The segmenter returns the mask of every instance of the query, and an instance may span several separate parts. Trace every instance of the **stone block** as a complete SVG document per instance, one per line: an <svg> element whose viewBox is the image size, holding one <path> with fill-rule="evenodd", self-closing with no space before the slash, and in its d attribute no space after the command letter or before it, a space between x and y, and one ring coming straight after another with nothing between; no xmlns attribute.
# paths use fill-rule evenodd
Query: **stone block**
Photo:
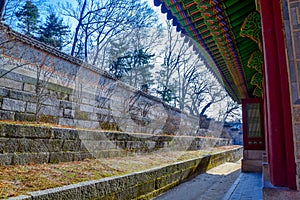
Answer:
<svg viewBox="0 0 300 200"><path fill-rule="evenodd" d="M262 172L262 160L250 160L242 159L242 172Z"/></svg>
<svg viewBox="0 0 300 200"><path fill-rule="evenodd" d="M24 91L25 91L34 93L35 91L35 85L30 84L26 83L24 83L24 89L23 87Z"/></svg>
<svg viewBox="0 0 300 200"><path fill-rule="evenodd" d="M9 91L8 89L0 87L0 96L3 97L8 97Z"/></svg>
<svg viewBox="0 0 300 200"><path fill-rule="evenodd" d="M17 82L19 81L12 80L5 78L1 78L0 85L1 86L8 88L16 89L18 90L22 90L23 84L22 82Z"/></svg>
<svg viewBox="0 0 300 200"><path fill-rule="evenodd" d="M74 119L68 118L59 118L58 124L61 125L73 127L77 126L76 125L76 123Z"/></svg>
<svg viewBox="0 0 300 200"><path fill-rule="evenodd" d="M74 129L57 128L53 128L52 131L53 136L52 139L56 139L71 140L79 140L79 138L78 131Z"/></svg>
<svg viewBox="0 0 300 200"><path fill-rule="evenodd" d="M86 120L76 120L76 125L77 127L86 128L94 129L99 128L99 122L90 121Z"/></svg>
<svg viewBox="0 0 300 200"><path fill-rule="evenodd" d="M23 113L17 112L15 114L15 120L18 121L23 121L32 122L36 121L35 116L34 114Z"/></svg>
<svg viewBox="0 0 300 200"><path fill-rule="evenodd" d="M300 124L294 124L295 133L294 131L294 133L296 142L300 142Z"/></svg>
<svg viewBox="0 0 300 200"><path fill-rule="evenodd" d="M12 90L11 90L9 94L9 96L11 99L22 100L20 101L31 102L36 102L36 98L34 94L32 93L22 91Z"/></svg>
<svg viewBox="0 0 300 200"><path fill-rule="evenodd" d="M104 140L110 140L106 137L106 133L105 132L89 130L80 130L78 131L79 137L82 140L92 140L96 141L97 139L97 141Z"/></svg>
<svg viewBox="0 0 300 200"><path fill-rule="evenodd" d="M59 107L60 105L60 100L53 98L47 98L44 102L43 100L43 104L46 105L52 106L55 107Z"/></svg>
<svg viewBox="0 0 300 200"><path fill-rule="evenodd" d="M51 116L62 117L62 113L64 112L57 107L52 106L48 106L42 105L42 106L39 112L40 115L47 115Z"/></svg>
<svg viewBox="0 0 300 200"><path fill-rule="evenodd" d="M26 112L31 113L36 113L36 110L37 104L33 103L27 102L26 107Z"/></svg>
<svg viewBox="0 0 300 200"><path fill-rule="evenodd" d="M26 102L18 100L10 99L8 98L4 98L2 104L2 109L4 110L15 111L24 112L26 107Z"/></svg>
<svg viewBox="0 0 300 200"><path fill-rule="evenodd" d="M45 152L41 152L43 153L14 153L13 160L13 165L21 165L33 163L40 164L44 163L48 163L49 159L49 153Z"/></svg>
<svg viewBox="0 0 300 200"><path fill-rule="evenodd" d="M62 151L66 152L68 151L75 152L80 150L81 145L81 141L79 140L64 140L63 143L62 147Z"/></svg>
<svg viewBox="0 0 300 200"><path fill-rule="evenodd" d="M3 120L14 120L15 118L15 112L8 111L0 110L0 119Z"/></svg>
<svg viewBox="0 0 300 200"><path fill-rule="evenodd" d="M294 107L293 110L293 117L295 122L300 122L300 107Z"/></svg>
<svg viewBox="0 0 300 200"><path fill-rule="evenodd" d="M19 127L19 131L21 135L21 137L25 138L38 139L48 139L52 137L52 134L51 127L45 126L23 126L21 125L17 127Z"/></svg>
<svg viewBox="0 0 300 200"><path fill-rule="evenodd" d="M87 152L74 152L74 161L80 161L86 159L92 159L94 158L92 154L93 153Z"/></svg>
<svg viewBox="0 0 300 200"><path fill-rule="evenodd" d="M95 121L99 120L98 119L98 115L94 113L91 113L89 116L90 120Z"/></svg>
<svg viewBox="0 0 300 200"><path fill-rule="evenodd" d="M18 143L17 145L14 138L0 138L0 153L12 153L16 152L18 148Z"/></svg>
<svg viewBox="0 0 300 200"><path fill-rule="evenodd" d="M62 151L63 141L62 139L40 139L40 142L44 144L47 149L47 152L60 152Z"/></svg>
<svg viewBox="0 0 300 200"><path fill-rule="evenodd" d="M244 150L243 153L243 158L249 160L262 160L263 154L264 152L265 154L265 151L259 150Z"/></svg>
<svg viewBox="0 0 300 200"><path fill-rule="evenodd" d="M54 163L65 162L69 162L74 160L74 153L72 152L51 152L50 154L49 163Z"/></svg>
<svg viewBox="0 0 300 200"><path fill-rule="evenodd" d="M61 100L60 103L60 107L66 109L72 109L74 105L75 108L75 103L69 101Z"/></svg>
<svg viewBox="0 0 300 200"><path fill-rule="evenodd" d="M74 118L78 120L90 120L90 113L78 110L76 110L74 114L75 115Z"/></svg>
<svg viewBox="0 0 300 200"><path fill-rule="evenodd" d="M55 116L45 115L38 115L38 121L41 122L54 124L58 124L59 120L59 117Z"/></svg>
<svg viewBox="0 0 300 200"><path fill-rule="evenodd" d="M68 118L74 118L75 116L75 111L70 109L64 109L63 112L63 117Z"/></svg>
<svg viewBox="0 0 300 200"><path fill-rule="evenodd" d="M82 111L92 113L94 108L93 106L86 105L82 105L82 103L79 108L81 112Z"/></svg>
<svg viewBox="0 0 300 200"><path fill-rule="evenodd" d="M12 164L13 154L14 153L7 153L3 154L0 154L0 166L12 165L10 164Z"/></svg>

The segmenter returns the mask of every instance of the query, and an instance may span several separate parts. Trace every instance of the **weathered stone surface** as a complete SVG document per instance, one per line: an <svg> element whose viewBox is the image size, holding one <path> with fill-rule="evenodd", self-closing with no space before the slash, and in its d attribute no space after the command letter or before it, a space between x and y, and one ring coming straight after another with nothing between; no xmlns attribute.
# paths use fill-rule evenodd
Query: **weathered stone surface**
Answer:
<svg viewBox="0 0 300 200"><path fill-rule="evenodd" d="M82 105L84 104L80 105L80 111L89 112L87 113L92 113L94 108L92 107L94 106L86 105Z"/></svg>
<svg viewBox="0 0 300 200"><path fill-rule="evenodd" d="M78 130L73 129L59 128L52 128L52 131L53 137L51 138L56 139L73 140L77 140L79 139Z"/></svg>
<svg viewBox="0 0 300 200"><path fill-rule="evenodd" d="M99 127L99 122L90 121L84 120L77 120L76 122L76 126L86 128L95 129Z"/></svg>
<svg viewBox="0 0 300 200"><path fill-rule="evenodd" d="M39 114L43 115L47 115L57 117L62 117L63 115L63 111L58 108L60 107L50 106L42 105L40 110Z"/></svg>
<svg viewBox="0 0 300 200"><path fill-rule="evenodd" d="M59 124L61 125L75 127L76 125L75 120L74 119L66 118L59 118Z"/></svg>
<svg viewBox="0 0 300 200"><path fill-rule="evenodd" d="M23 85L22 82L19 82L5 78L1 78L0 85L1 86L8 88L17 89L17 90L21 90Z"/></svg>
<svg viewBox="0 0 300 200"><path fill-rule="evenodd" d="M62 151L67 152L67 151L76 152L80 150L81 145L81 141L79 140L64 140L63 143L62 147Z"/></svg>
<svg viewBox="0 0 300 200"><path fill-rule="evenodd" d="M40 139L39 141L44 144L47 149L47 152L58 152L62 151L62 148L64 140L60 139L55 139L49 138L51 139Z"/></svg>
<svg viewBox="0 0 300 200"><path fill-rule="evenodd" d="M3 98L2 107L2 109L6 110L15 111L24 112L25 110L26 102L17 100L15 100L7 98Z"/></svg>
<svg viewBox="0 0 300 200"><path fill-rule="evenodd" d="M20 196L8 198L8 200L32 200L32 197L27 195L20 195Z"/></svg>
<svg viewBox="0 0 300 200"><path fill-rule="evenodd" d="M36 121L35 115L34 114L24 113L16 112L15 115L15 120L17 121L21 121L32 122Z"/></svg>
<svg viewBox="0 0 300 200"><path fill-rule="evenodd" d="M96 158L91 154L93 153L87 152L75 152L74 155L74 161L80 161L86 159L91 159Z"/></svg>
<svg viewBox="0 0 300 200"><path fill-rule="evenodd" d="M75 116L75 111L70 109L64 109L63 112L63 117L68 118L69 118L73 119Z"/></svg>
<svg viewBox="0 0 300 200"><path fill-rule="evenodd" d="M69 102L71 101L66 101L62 100L61 102L60 100L60 104L61 108L68 109L72 109L73 107L73 103L75 108L75 103Z"/></svg>
<svg viewBox="0 0 300 200"><path fill-rule="evenodd" d="M27 155L31 153L34 155L41 152L50 153L49 162L59 162L77 160L81 160L88 156L88 158L95 157L93 158L109 157L124 156L131 152L150 152L163 147L165 151L180 149L188 150L189 147L194 150L201 148L204 146L211 147L215 146L217 141L228 141L224 139L183 137L163 136L156 136L144 134L130 134L122 132L106 132L89 130L81 130L62 128L56 128L39 126L4 124L0 124L0 153L17 153L15 154L24 156L12 163L19 163L34 162L31 157ZM211 157L211 166L215 165L224 161L217 157L218 158ZM236 158L223 154L228 159L235 160ZM42 162L40 157L36 162Z"/></svg>
<svg viewBox="0 0 300 200"><path fill-rule="evenodd" d="M169 165L170 166L159 167L148 170L120 176L105 178L100 180L90 181L65 186L61 187L28 193L33 199L72 199L76 200L87 199L109 199L113 198L122 199L133 199L141 197L144 195L151 194L156 191L156 196L165 190L161 188L170 188L191 177L204 172L212 167L209 161L211 157L205 157L203 158L198 158ZM237 157L241 158L242 155L238 148L234 150L230 150L225 153L216 154L211 156L215 159L221 157L225 159L218 159L221 161L227 161L225 154L235 154L237 154L231 157Z"/></svg>
<svg viewBox="0 0 300 200"><path fill-rule="evenodd" d="M37 104L33 103L27 102L26 107L26 112L31 113L36 113L36 110Z"/></svg>
<svg viewBox="0 0 300 200"><path fill-rule="evenodd" d="M15 113L15 112L8 111L0 110L0 119L5 120L14 120L15 118L14 119Z"/></svg>
<svg viewBox="0 0 300 200"><path fill-rule="evenodd" d="M18 146L17 144L16 146L15 140L12 138L0 138L0 153L13 153L17 152Z"/></svg>
<svg viewBox="0 0 300 200"><path fill-rule="evenodd" d="M45 152L41 152L43 153L14 153L13 160L13 165L22 165L32 163L39 163L37 164L48 163L49 161L49 153Z"/></svg>
<svg viewBox="0 0 300 200"><path fill-rule="evenodd" d="M0 87L0 96L5 97L7 97L9 93L9 90L5 88Z"/></svg>
<svg viewBox="0 0 300 200"><path fill-rule="evenodd" d="M44 101L43 102L44 105L49 105L55 107L59 107L60 105L60 100L52 98L48 98Z"/></svg>
<svg viewBox="0 0 300 200"><path fill-rule="evenodd" d="M35 86L31 84L25 83L24 86L24 91L31 92L33 93L35 90Z"/></svg>
<svg viewBox="0 0 300 200"><path fill-rule="evenodd" d="M0 166L11 165L12 163L13 158L13 154L12 153L8 153L2 154L0 152Z"/></svg>
<svg viewBox="0 0 300 200"><path fill-rule="evenodd" d="M9 96L11 99L22 100L20 101L31 102L36 102L36 99L34 94L22 91L10 90Z"/></svg>
<svg viewBox="0 0 300 200"><path fill-rule="evenodd" d="M67 162L73 161L74 159L74 153L70 152L51 152L50 154L49 163Z"/></svg>

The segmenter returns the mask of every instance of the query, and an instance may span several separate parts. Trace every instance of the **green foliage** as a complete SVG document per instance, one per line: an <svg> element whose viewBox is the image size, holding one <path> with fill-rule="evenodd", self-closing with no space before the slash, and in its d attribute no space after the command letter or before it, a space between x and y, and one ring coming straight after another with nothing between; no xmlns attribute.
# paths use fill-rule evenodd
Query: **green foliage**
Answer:
<svg viewBox="0 0 300 200"><path fill-rule="evenodd" d="M176 99L176 95L171 88L168 87L164 85L163 86L158 88L157 90L156 88L156 92L161 98L164 102L170 103L171 101Z"/></svg>
<svg viewBox="0 0 300 200"><path fill-rule="evenodd" d="M123 56L119 56L116 60L114 60L110 66L109 70L116 78L121 79L126 82L133 86L141 88L144 85L151 85L152 83L151 76L152 78L151 71L149 70L153 69L154 65L150 64L150 61L154 55L146 52L142 49L137 49L139 50L130 51L126 52Z"/></svg>
<svg viewBox="0 0 300 200"><path fill-rule="evenodd" d="M65 37L70 31L69 32L69 27L64 25L63 22L64 21L57 16L56 16L54 12L52 12L47 16L45 24L40 27L40 32L39 30L40 37L39 35L39 40L48 44L61 50L64 45L66 39Z"/></svg>
<svg viewBox="0 0 300 200"><path fill-rule="evenodd" d="M37 30L38 30L38 26L39 20L38 22L39 15L39 11L36 5L35 5L29 0L27 1L26 1L25 5L16 12L16 17L17 17L19 21L18 26L24 34L30 36L34 36Z"/></svg>

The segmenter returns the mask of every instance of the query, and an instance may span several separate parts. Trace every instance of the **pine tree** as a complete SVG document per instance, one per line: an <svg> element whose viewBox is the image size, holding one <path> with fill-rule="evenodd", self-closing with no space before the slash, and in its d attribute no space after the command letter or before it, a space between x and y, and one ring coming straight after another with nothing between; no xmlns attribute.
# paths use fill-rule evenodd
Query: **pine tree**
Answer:
<svg viewBox="0 0 300 200"><path fill-rule="evenodd" d="M40 32L39 30L40 37L39 35L39 40L48 44L61 50L64 45L63 45L65 42L65 37L70 31L69 32L69 27L63 24L63 20L61 19L52 12L48 15L50 16L47 16L45 24L40 27Z"/></svg>
<svg viewBox="0 0 300 200"><path fill-rule="evenodd" d="M17 12L16 13L16 17L17 17L19 21L18 26L24 33L26 35L33 37L38 29L38 25L39 11L36 5L35 5L29 0L28 0L22 8Z"/></svg>
<svg viewBox="0 0 300 200"><path fill-rule="evenodd" d="M114 61L113 62L109 69L116 77L117 78L135 87L140 88L144 85L146 84L149 86L153 84L152 76L150 71L154 68L154 64L150 64L150 61L154 55L146 52L142 49L137 49L139 50L130 51L126 52L124 56L120 56Z"/></svg>

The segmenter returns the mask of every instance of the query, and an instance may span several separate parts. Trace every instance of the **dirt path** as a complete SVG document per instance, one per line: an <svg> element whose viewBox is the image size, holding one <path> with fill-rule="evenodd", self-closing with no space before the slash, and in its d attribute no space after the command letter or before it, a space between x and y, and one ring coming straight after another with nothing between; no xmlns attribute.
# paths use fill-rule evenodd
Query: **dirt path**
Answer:
<svg viewBox="0 0 300 200"><path fill-rule="evenodd" d="M226 163L207 171L207 173L199 175L193 179L178 186L156 198L155 200L221 200L225 195L240 174L240 169L241 165L240 161L236 163Z"/></svg>

